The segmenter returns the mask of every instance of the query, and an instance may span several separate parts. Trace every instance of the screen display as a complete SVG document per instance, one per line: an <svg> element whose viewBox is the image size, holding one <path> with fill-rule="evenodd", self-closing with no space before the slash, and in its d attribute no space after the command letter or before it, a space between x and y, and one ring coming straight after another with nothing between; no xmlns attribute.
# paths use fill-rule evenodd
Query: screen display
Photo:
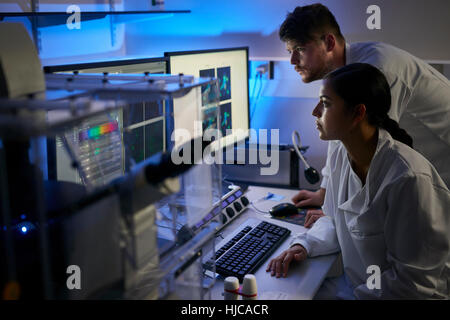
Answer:
<svg viewBox="0 0 450 320"><path fill-rule="evenodd" d="M203 131L209 128L219 128L224 138L221 141L223 147L248 138L249 118L248 77L248 48L239 48L219 49L199 51L175 52L164 53L169 58L170 74L177 74L181 73L198 77L213 77L218 79L219 105L219 110L220 118L218 123L214 113L209 111L204 107L208 99L208 95L212 94L210 85L204 86L201 91L201 106L206 110L201 110L205 116L203 120L202 127ZM174 128L185 128L186 115L182 114L181 110L183 101L174 101ZM194 135L198 135L194 128L190 128Z"/></svg>
<svg viewBox="0 0 450 320"><path fill-rule="evenodd" d="M117 129L122 132L124 159L124 165L122 171L128 172L134 164L144 160L159 152L167 150L166 123L164 109L165 105L164 100L135 103L124 109L114 122L105 123L80 132L79 137L80 142L89 139L94 139ZM131 73L140 73L161 74L166 72L166 67L167 58L155 58L133 59L103 61L73 64L49 66L44 67L45 73L65 73L69 72L88 73L100 73L107 72L112 74ZM49 168L49 178L61 181L68 181L77 183L81 182L79 175L72 167L70 159L61 143L54 143L55 150L49 150Z"/></svg>

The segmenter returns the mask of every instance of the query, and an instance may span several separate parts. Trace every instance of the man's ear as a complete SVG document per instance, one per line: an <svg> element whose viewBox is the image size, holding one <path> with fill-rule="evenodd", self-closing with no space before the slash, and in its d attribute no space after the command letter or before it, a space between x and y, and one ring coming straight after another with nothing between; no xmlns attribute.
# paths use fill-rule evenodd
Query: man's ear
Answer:
<svg viewBox="0 0 450 320"><path fill-rule="evenodd" d="M326 50L329 52L330 52L335 48L336 44L336 39L334 35L330 33L331 34L326 34L324 37L324 41L326 46Z"/></svg>

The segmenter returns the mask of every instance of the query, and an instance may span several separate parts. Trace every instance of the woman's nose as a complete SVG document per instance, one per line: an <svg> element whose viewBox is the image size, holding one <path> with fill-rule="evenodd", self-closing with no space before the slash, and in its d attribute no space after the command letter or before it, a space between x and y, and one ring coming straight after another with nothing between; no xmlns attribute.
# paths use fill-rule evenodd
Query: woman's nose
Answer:
<svg viewBox="0 0 450 320"><path fill-rule="evenodd" d="M316 117L320 118L322 113L322 103L323 102L319 101L315 108L313 110L312 115Z"/></svg>

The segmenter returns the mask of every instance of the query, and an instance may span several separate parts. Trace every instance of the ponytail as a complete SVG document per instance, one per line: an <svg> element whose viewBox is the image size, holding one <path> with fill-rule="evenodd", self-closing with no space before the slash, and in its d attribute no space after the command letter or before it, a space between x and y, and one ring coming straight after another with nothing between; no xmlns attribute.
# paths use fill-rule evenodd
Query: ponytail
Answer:
<svg viewBox="0 0 450 320"><path fill-rule="evenodd" d="M388 116L386 116L379 126L389 132L389 133L394 139L399 141L407 145L412 148L413 148L413 140L411 136L403 129L399 127L399 124Z"/></svg>
<svg viewBox="0 0 450 320"><path fill-rule="evenodd" d="M345 102L349 109L352 109L359 104L365 104L369 124L386 130L395 139L407 145L412 148L413 140L405 130L399 127L398 123L388 116L391 105L391 95L389 85L383 73L375 67L369 64L363 63L353 63L340 68L326 75L323 79L328 79L337 95L341 97Z"/></svg>

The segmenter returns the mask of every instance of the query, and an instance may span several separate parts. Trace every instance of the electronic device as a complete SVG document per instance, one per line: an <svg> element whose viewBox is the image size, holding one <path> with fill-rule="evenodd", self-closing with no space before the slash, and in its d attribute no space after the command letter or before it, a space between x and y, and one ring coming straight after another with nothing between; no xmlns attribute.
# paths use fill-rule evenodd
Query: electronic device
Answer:
<svg viewBox="0 0 450 320"><path fill-rule="evenodd" d="M260 148L265 147L269 152L274 147L271 145L265 145L250 143L246 143L242 145L235 146L234 150L233 161L229 161L228 156L228 151L224 151L224 164L222 167L222 172L224 179L238 183L242 183L254 185L260 185L272 187L287 187L292 189L300 187L299 178L299 163L298 158L293 147L289 145L280 145L274 146L278 152L279 169L277 173L273 175L262 175L261 170L268 167L273 164L262 164L259 154ZM253 153L255 161L250 164Z"/></svg>
<svg viewBox="0 0 450 320"><path fill-rule="evenodd" d="M276 205L269 210L269 212L272 216L276 217L287 216L293 215L298 213L298 209L294 204L288 203L283 203Z"/></svg>
<svg viewBox="0 0 450 320"><path fill-rule="evenodd" d="M212 77L217 78L219 82L220 116L220 123L218 123L214 115L208 116L208 106L202 103L202 107L205 115L202 127L203 131L209 128L220 129L223 137L220 141L223 147L242 141L248 138L249 134L249 105L248 82L249 78L248 47L242 47L238 48L216 49L209 50L174 52L167 52L163 55L169 59L167 67L167 73L176 74L185 74L202 77ZM181 106L174 102L174 128L185 128L185 115L179 110ZM214 94L206 85L202 90L202 101L206 100L207 95ZM194 131L193 127L188 130ZM228 130L232 130L231 134Z"/></svg>
<svg viewBox="0 0 450 320"><path fill-rule="evenodd" d="M220 187L221 179L220 168L196 165L204 153L202 141L189 141L190 148L181 148L185 156L194 145L202 145L201 153L193 153L189 163L178 164L172 161L169 152L161 153L134 166L128 174L114 178L115 166L123 156L120 146L120 123L110 118L112 113L128 109L130 103L167 100L167 104L193 91L200 97L202 85L216 85L216 80L164 75L109 75L39 74L45 78L43 89L65 93L65 100L56 101L39 97L27 85L15 91L1 92L9 95L0 102L0 175L0 214L1 218L0 233L0 284L5 299L97 299L173 297L175 289L177 297L200 299L207 295L202 285L203 275L197 272L202 265L202 251L214 244L215 224L209 224L190 242L163 257L159 255L156 233L162 228L173 234L179 217L174 211L172 228L166 229L159 224L155 203L160 201L169 206L180 193L186 196L195 195L194 201L186 202L187 222L199 221L211 208L211 204L221 200ZM105 185L89 188L75 183L47 180L41 167L45 161L45 149L40 146L41 138L56 135L65 136L65 132L72 132L74 145L64 143L71 158L70 164L96 179L100 176L115 179ZM11 36L21 44L26 41L24 46L0 46L0 65L14 71L13 65L27 66L29 49L33 42L24 27L20 30L7 23L0 23L0 39L2 43L12 43ZM0 79L0 85L16 82L9 72L4 72L8 79ZM194 101L187 109L197 110L202 107ZM15 76L30 76L30 82L36 80L31 73L20 73ZM19 93L27 93L26 99L13 98ZM203 204L199 213L192 202ZM85 162L86 158L91 160L99 159L98 163ZM39 61L36 50L32 61ZM166 115L173 118L173 112Z"/></svg>
<svg viewBox="0 0 450 320"><path fill-rule="evenodd" d="M223 277L234 276L241 282L246 274L251 274L255 272L287 238L291 232L289 229L264 221L257 219L249 219L230 235L231 239L228 237L217 246L215 258L216 272Z"/></svg>
<svg viewBox="0 0 450 320"><path fill-rule="evenodd" d="M102 126L116 124L123 140L124 150L125 155L122 159L133 159L138 163L162 151L168 150L167 139L172 129L165 119L166 108L164 100L131 104L124 112L109 113L109 118L97 125ZM64 65L44 66L44 73L63 73L84 74L88 73L107 74L162 74L166 72L168 59L163 57L157 58L133 59L114 60ZM82 183L83 179L71 165L69 156L66 152L60 137L47 139L48 161L48 179L53 180ZM113 175L117 176L124 172L129 172L134 163L124 161L115 165L117 169ZM79 132L73 132L72 135L79 135Z"/></svg>
<svg viewBox="0 0 450 320"><path fill-rule="evenodd" d="M240 187L237 186L233 189L222 197L221 212L222 228L228 224L238 216L246 209L250 202L244 195Z"/></svg>
<svg viewBox="0 0 450 320"><path fill-rule="evenodd" d="M202 219L198 223L191 227L185 225L180 228L177 235L177 239L178 245L181 245L190 239L204 227L212 221L218 218L222 225L216 228L217 232L227 225L233 220L237 218L242 213L243 213L250 203L242 190L239 186L233 186L233 188L222 196L220 203L216 204L210 212Z"/></svg>

